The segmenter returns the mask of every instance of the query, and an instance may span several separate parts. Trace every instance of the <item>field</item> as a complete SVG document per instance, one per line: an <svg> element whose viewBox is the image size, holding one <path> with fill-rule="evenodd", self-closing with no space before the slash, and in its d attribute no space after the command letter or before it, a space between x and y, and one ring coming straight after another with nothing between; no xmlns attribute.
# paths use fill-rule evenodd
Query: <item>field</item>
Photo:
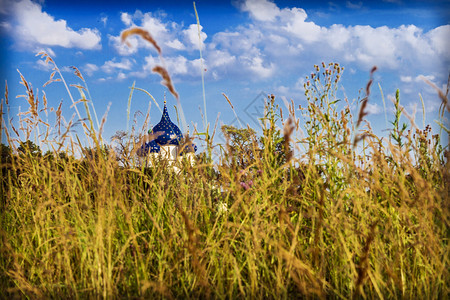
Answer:
<svg viewBox="0 0 450 300"><path fill-rule="evenodd" d="M29 108L21 117L20 127L9 124L10 116L6 112L1 119L1 132L10 145L2 145L1 169L0 298L200 298L237 299L258 298L281 299L304 298L386 298L447 299L449 295L449 215L450 173L448 146L442 144L440 135L432 135L430 126L421 130L403 114L399 91L394 102L396 110L391 117L391 131L383 138L376 136L365 119L372 81L368 82L364 98L358 101L358 115L353 116L349 105L338 101L336 93L343 70L337 63L316 65L305 86L308 105L303 107L292 104L287 112L275 105L275 95L268 96L260 137L253 129L224 126L196 136L195 142L205 144L205 150L198 154L193 165L185 162L179 164L180 172L174 172L164 160L154 162L154 167L139 166L134 157L138 140L143 138L146 127L117 135L114 147L101 136L104 119L96 130L96 115L85 98L86 87L79 87L83 100L75 107L83 107L82 128L89 145L82 145L71 130L77 120L65 121L60 108L50 109L45 98L40 103L26 80L22 77ZM442 99L441 114L443 120L449 110L447 92L438 91L435 96ZM221 129L228 141L223 145L216 144L213 137ZM55 114L55 124L46 124L41 117L45 113ZM37 136L49 150L44 153L31 140ZM8 111L9 96L6 90L1 112ZM305 133L303 138L297 138L299 130ZM82 158L76 158L77 151L83 153ZM213 160L212 152L220 154Z"/></svg>

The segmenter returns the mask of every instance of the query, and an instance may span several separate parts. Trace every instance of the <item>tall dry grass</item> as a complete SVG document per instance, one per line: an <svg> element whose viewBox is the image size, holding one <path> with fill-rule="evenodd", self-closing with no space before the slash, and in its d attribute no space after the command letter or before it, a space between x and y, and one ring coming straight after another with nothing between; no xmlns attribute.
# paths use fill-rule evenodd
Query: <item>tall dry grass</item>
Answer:
<svg viewBox="0 0 450 300"><path fill-rule="evenodd" d="M173 172L163 160L154 162L153 168L138 167L133 159L137 136L121 135L125 151L115 152L95 129L86 97L73 105L84 105L85 115L81 120L64 120L61 110L42 107L26 78L21 75L30 109L21 118L20 128L6 126L10 119L1 118L2 134L6 134L10 149L2 145L0 287L1 298L230 298L389 298L444 299L449 297L448 246L449 226L449 151L442 149L439 135L432 136L430 128L408 131L400 122L402 111L398 92L389 140L376 136L365 119L365 106L370 99L370 83L355 123L349 105L340 108L336 94L343 69L337 64L316 66L305 86L307 107L288 107L288 117L277 107L274 96L268 96L265 115L261 121L263 134L259 137L249 128L222 127L227 138L219 162L213 162L208 151L199 155L193 167L186 161L179 164L180 173ZM82 124L90 150L69 134L77 121ZM20 130L26 138L36 136L51 150L43 156L35 144L19 141ZM56 114L56 124L46 124L40 116L43 112ZM76 151L83 151L83 159L74 158ZM307 132L304 138L298 138L300 130ZM1 106L9 103L7 92Z"/></svg>

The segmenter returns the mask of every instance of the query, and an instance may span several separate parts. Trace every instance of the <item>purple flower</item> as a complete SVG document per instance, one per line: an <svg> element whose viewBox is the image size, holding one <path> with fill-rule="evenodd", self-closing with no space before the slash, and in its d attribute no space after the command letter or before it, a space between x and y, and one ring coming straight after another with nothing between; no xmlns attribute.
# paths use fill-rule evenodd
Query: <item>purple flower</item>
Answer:
<svg viewBox="0 0 450 300"><path fill-rule="evenodd" d="M242 187L246 190L250 189L249 185L248 184L244 182L240 182L241 187Z"/></svg>
<svg viewBox="0 0 450 300"><path fill-rule="evenodd" d="M241 187L245 189L246 190L248 190L253 187L253 182L254 181L250 180L246 182L241 181L240 183Z"/></svg>

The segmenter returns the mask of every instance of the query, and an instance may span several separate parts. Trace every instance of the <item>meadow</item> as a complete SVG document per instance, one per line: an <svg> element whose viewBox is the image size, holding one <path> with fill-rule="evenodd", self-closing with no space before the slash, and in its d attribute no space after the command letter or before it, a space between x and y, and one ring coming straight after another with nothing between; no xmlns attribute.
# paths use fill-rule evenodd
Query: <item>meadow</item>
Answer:
<svg viewBox="0 0 450 300"><path fill-rule="evenodd" d="M305 84L306 108L291 102L288 110L277 107L274 94L268 96L260 135L250 128L226 126L188 137L205 146L192 165L186 161L179 163L180 172L174 172L164 160L154 161L152 167L139 165L134 153L145 135L147 124L116 136L116 147L101 137L105 118L96 126L96 116L84 86L78 86L82 100L73 104L78 116L66 121L60 108L49 108L45 98L40 101L25 77L21 75L29 110L20 116L20 126L10 123L8 90L2 103L1 133L9 142L1 147L0 298L132 298L231 299L376 298L449 299L449 215L450 173L448 146L441 144L441 135L432 135L430 126L420 130L402 108L398 90L394 102L395 112L390 118L392 127L385 137L376 136L365 119L372 81L367 84L364 97L357 101L358 113L353 115L350 105L336 96L343 68L337 63L315 65ZM442 101L440 115L444 121L450 109L446 90L435 93ZM42 54L56 68L50 79L52 84L66 84L52 58ZM71 129L79 126L90 144L83 144ZM227 142L220 145L213 140L220 129ZM55 124L45 123L42 114L55 115ZM48 150L43 154L37 143L30 142L36 136ZM449 135L443 120L441 133ZM84 81L81 73L74 67L74 72ZM170 91L170 77L164 82ZM76 107L82 107L83 117Z"/></svg>

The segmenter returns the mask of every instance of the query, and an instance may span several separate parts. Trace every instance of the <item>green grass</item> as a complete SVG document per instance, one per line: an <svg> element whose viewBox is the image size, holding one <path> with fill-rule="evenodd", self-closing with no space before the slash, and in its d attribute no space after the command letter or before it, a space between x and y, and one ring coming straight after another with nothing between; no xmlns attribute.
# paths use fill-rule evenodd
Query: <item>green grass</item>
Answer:
<svg viewBox="0 0 450 300"><path fill-rule="evenodd" d="M40 109L30 85L26 85L30 114L22 116L24 136L42 140L46 132L53 130L54 140L43 143L53 150L42 155L34 143L20 143L13 129L6 127L8 119L2 119L2 134L6 134L10 148L2 145L0 281L1 298L226 298L387 298L442 299L449 298L449 153L441 148L439 136L431 136L430 129L421 130L400 124L401 110L399 93L388 139L377 137L365 122L364 98L355 124L349 106L340 109L335 95L343 69L337 64L315 66L314 75L306 85L307 108L291 107L281 120L282 111L277 107L273 96L268 98L261 136L249 129L222 127L227 140L216 161L208 154L219 149L208 135L205 139L210 149L198 156L194 165L180 164L180 173L176 174L161 160L151 168L137 167L132 155L137 135L121 135L122 151L110 149L88 116L83 128L92 148L87 152L69 130L73 123L56 118L55 124L45 124L40 117ZM84 150L84 158L75 159L74 152ZM85 112L89 116L89 107L85 100ZM306 137L298 138L300 131L306 132ZM365 94L371 95L369 83Z"/></svg>

